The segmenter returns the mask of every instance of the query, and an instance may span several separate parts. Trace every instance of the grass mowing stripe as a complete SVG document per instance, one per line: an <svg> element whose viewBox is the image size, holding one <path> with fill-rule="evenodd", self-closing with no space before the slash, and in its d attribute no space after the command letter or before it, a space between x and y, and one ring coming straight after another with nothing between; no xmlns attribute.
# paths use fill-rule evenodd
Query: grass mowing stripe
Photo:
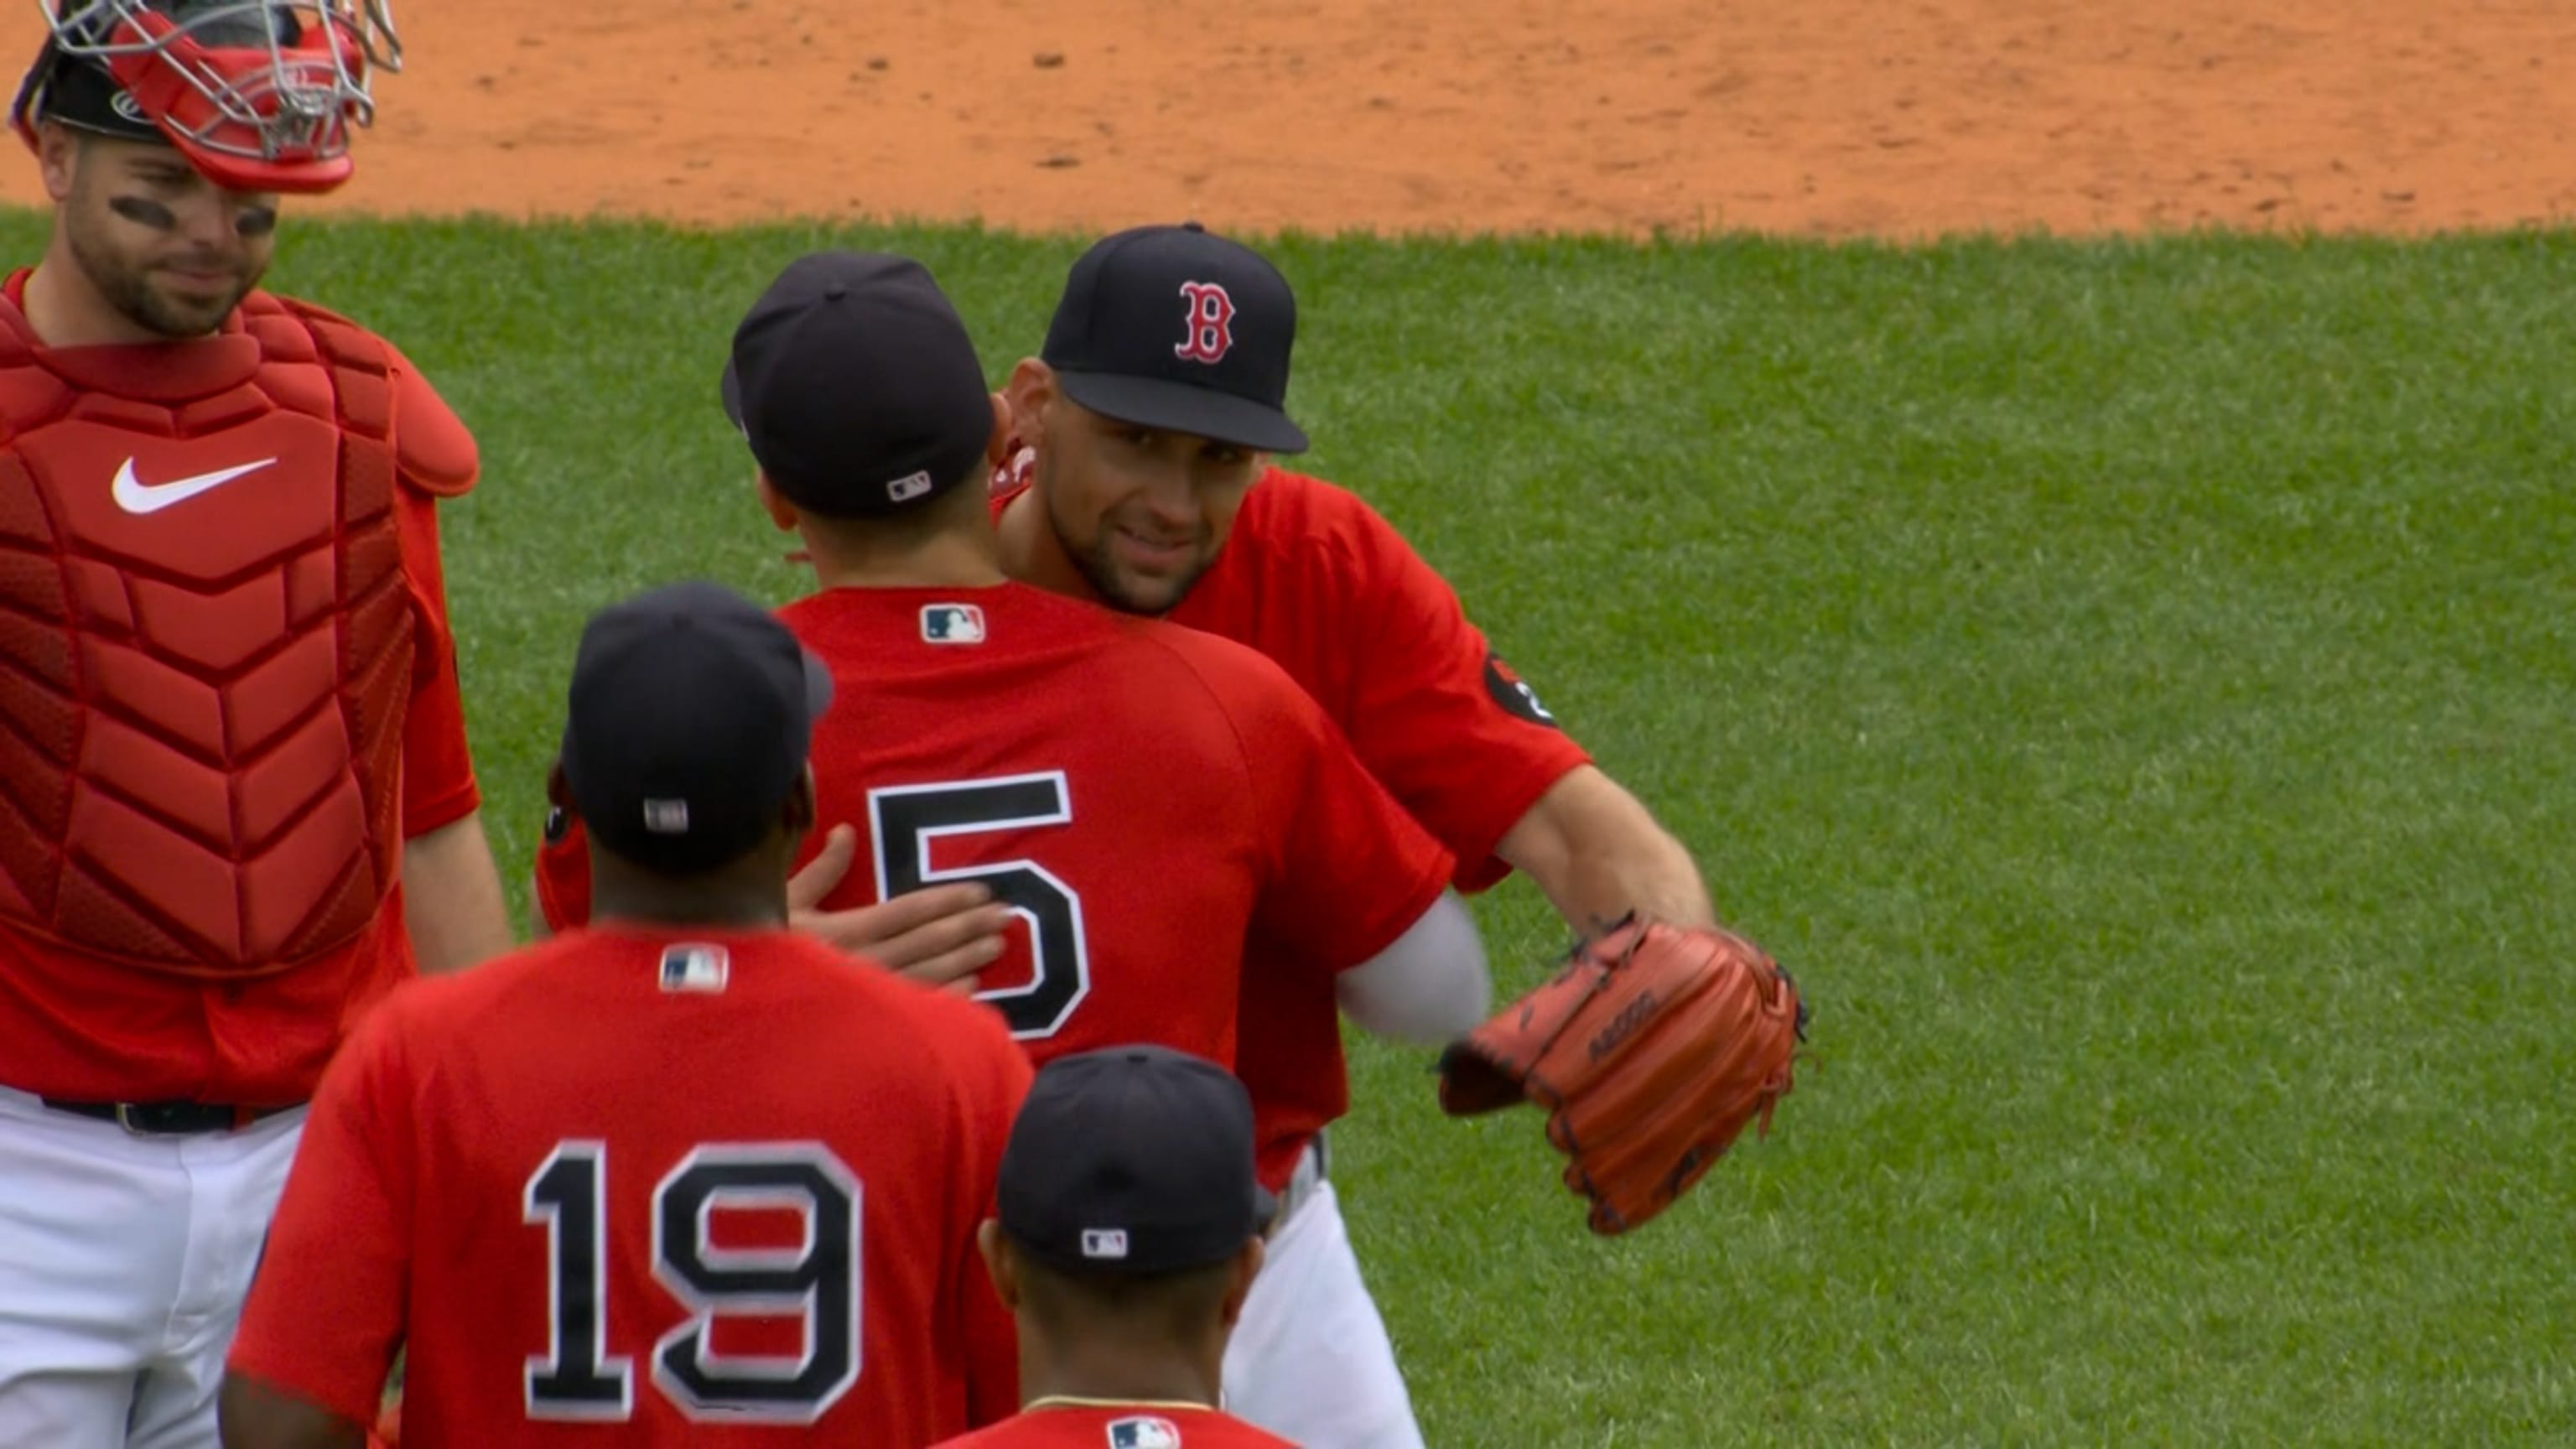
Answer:
<svg viewBox="0 0 2576 1449"><path fill-rule="evenodd" d="M1702 854L1726 910L1797 969L1818 1002L1815 1053L1771 1140L1742 1150L1664 1221L1613 1243L1587 1239L1528 1113L1464 1124L1436 1117L1422 1055L1354 1041L1357 1113L1337 1139L1336 1176L1435 1444L2562 1442L2576 1422L2576 1180L2558 1103L2576 1060L2570 996L2576 587L2576 368L2566 350L2576 235L2533 233L2400 243L2365 240L1966 241L1916 249L1725 240L1702 243L1283 241L1273 249L1304 304L1293 408L1318 440L1314 469L1360 487L1439 564L1546 702ZM276 280L385 329L431 372L485 442L486 484L445 516L471 714L499 849L522 872L575 630L587 610L645 582L702 573L785 599L803 584L748 501L746 460L713 406L730 324L779 262L814 244L889 246L922 256L958 299L996 377L1038 338L1076 240L950 229L742 231L334 223L293 227ZM1562 933L1524 882L1479 902L1506 990L1534 981ZM17 214L0 231L33 256L41 229Z"/></svg>

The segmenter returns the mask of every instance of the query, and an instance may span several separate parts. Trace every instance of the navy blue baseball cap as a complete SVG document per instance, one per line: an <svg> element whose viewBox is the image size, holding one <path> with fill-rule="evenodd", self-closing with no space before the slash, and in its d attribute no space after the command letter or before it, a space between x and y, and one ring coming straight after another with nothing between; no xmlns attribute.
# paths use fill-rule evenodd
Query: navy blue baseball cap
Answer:
<svg viewBox="0 0 2576 1449"><path fill-rule="evenodd" d="M773 614L717 584L686 582L655 589L599 612L584 628L573 671L559 762L592 840L624 859L669 876L703 874L749 853L777 827L782 806L805 772L812 728L832 700L832 677Z"/></svg>
<svg viewBox="0 0 2576 1449"><path fill-rule="evenodd" d="M1086 409L1122 421L1272 452L1302 453L1309 440L1284 410L1296 324L1295 296L1282 274L1259 253L1191 223L1124 230L1097 243L1074 264L1040 353L1066 394Z"/></svg>
<svg viewBox="0 0 2576 1449"><path fill-rule="evenodd" d="M892 515L986 474L982 466L995 424L984 372L963 321L922 263L891 254L826 251L799 257L780 274L739 322L720 384L720 399L773 486L802 509L831 518L856 519Z"/></svg>
<svg viewBox="0 0 2576 1449"><path fill-rule="evenodd" d="M1252 1104L1242 1082L1213 1062L1157 1045L1114 1046L1058 1058L1039 1071L1012 1127L999 1172L998 1221L1013 1240L1050 1267L1081 1276L1156 1276L1207 1267L1228 1260L1272 1221L1277 1201L1257 1180Z"/></svg>

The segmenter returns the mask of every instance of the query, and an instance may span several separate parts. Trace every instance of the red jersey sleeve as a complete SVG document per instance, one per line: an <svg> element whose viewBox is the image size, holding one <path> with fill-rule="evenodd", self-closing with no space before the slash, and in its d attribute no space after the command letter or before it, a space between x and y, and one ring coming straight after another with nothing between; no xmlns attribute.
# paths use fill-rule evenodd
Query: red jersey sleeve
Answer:
<svg viewBox="0 0 2576 1449"><path fill-rule="evenodd" d="M327 1071L313 1103L228 1359L229 1367L361 1424L373 1424L406 1316L414 1184L408 1068L390 1024L406 1014L398 999L370 1014Z"/></svg>
<svg viewBox="0 0 2576 1449"><path fill-rule="evenodd" d="M397 494L398 525L406 572L422 609L423 627L419 630L420 668L404 725L403 830L406 837L421 835L461 819L480 807L479 787L470 758L453 638L447 623L435 506L432 500L404 489Z"/></svg>
<svg viewBox="0 0 2576 1449"><path fill-rule="evenodd" d="M420 620L416 681L404 729L403 834L414 837L459 820L479 808L480 797L470 758L453 639L448 617L435 500L462 494L473 484L479 461L470 435L424 377L396 350L393 354L397 467L404 486L395 489L397 528L403 564Z"/></svg>
<svg viewBox="0 0 2576 1449"><path fill-rule="evenodd" d="M1498 841L1553 784L1591 758L1557 723L1468 618L1456 593L1385 519L1352 495L1335 490L1337 562L1346 573L1341 596L1327 613L1342 626L1336 638L1354 655L1337 720L1366 767L1458 858L1461 889L1483 889L1509 873L1509 866L1491 857Z"/></svg>
<svg viewBox="0 0 2576 1449"><path fill-rule="evenodd" d="M1423 916L1445 887L1453 869L1448 854L1365 769L1319 706L1271 663L1243 649L1210 650L1201 667L1232 719L1243 750L1249 792L1265 837L1267 874L1252 929L1292 959L1334 972L1360 964L1380 952Z"/></svg>
<svg viewBox="0 0 2576 1449"><path fill-rule="evenodd" d="M1384 518L1347 490L1305 475L1273 469L1251 490L1223 554L1168 618L1248 644L1282 665L1327 712L1368 770L1457 857L1459 887L1482 890L1509 873L1492 852L1502 837L1554 783L1589 760L1469 621L1455 593Z"/></svg>

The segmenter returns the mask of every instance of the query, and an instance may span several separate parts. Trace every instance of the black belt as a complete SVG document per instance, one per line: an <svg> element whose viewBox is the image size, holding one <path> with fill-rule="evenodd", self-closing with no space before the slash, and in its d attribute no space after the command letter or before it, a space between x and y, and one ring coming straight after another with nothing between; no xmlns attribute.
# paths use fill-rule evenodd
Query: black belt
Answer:
<svg viewBox="0 0 2576 1449"><path fill-rule="evenodd" d="M1275 1237L1292 1217L1328 1178L1328 1152L1325 1132L1319 1129L1287 1183L1277 1197L1276 1210L1263 1231L1264 1238ZM1315 1166L1313 1177L1305 1180L1304 1191L1299 1190L1305 1158L1312 1155Z"/></svg>
<svg viewBox="0 0 2576 1449"><path fill-rule="evenodd" d="M238 1130L264 1118L295 1110L300 1104L256 1108L185 1101L130 1103L81 1102L48 1097L40 1099L47 1108L115 1123L134 1135L188 1135Z"/></svg>

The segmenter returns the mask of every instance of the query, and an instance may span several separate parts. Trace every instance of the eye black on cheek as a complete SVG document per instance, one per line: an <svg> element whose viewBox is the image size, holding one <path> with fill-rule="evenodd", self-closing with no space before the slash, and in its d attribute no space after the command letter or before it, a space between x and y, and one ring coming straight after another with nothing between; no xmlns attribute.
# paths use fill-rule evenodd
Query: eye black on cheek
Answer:
<svg viewBox="0 0 2576 1449"><path fill-rule="evenodd" d="M270 208L256 207L244 209L236 218L235 227L237 235L247 238L265 236L274 232L278 219L278 213Z"/></svg>
<svg viewBox="0 0 2576 1449"><path fill-rule="evenodd" d="M109 199L109 209L128 221L156 230L167 231L174 230L177 225L176 215L170 208L158 202L139 197L121 196Z"/></svg>

